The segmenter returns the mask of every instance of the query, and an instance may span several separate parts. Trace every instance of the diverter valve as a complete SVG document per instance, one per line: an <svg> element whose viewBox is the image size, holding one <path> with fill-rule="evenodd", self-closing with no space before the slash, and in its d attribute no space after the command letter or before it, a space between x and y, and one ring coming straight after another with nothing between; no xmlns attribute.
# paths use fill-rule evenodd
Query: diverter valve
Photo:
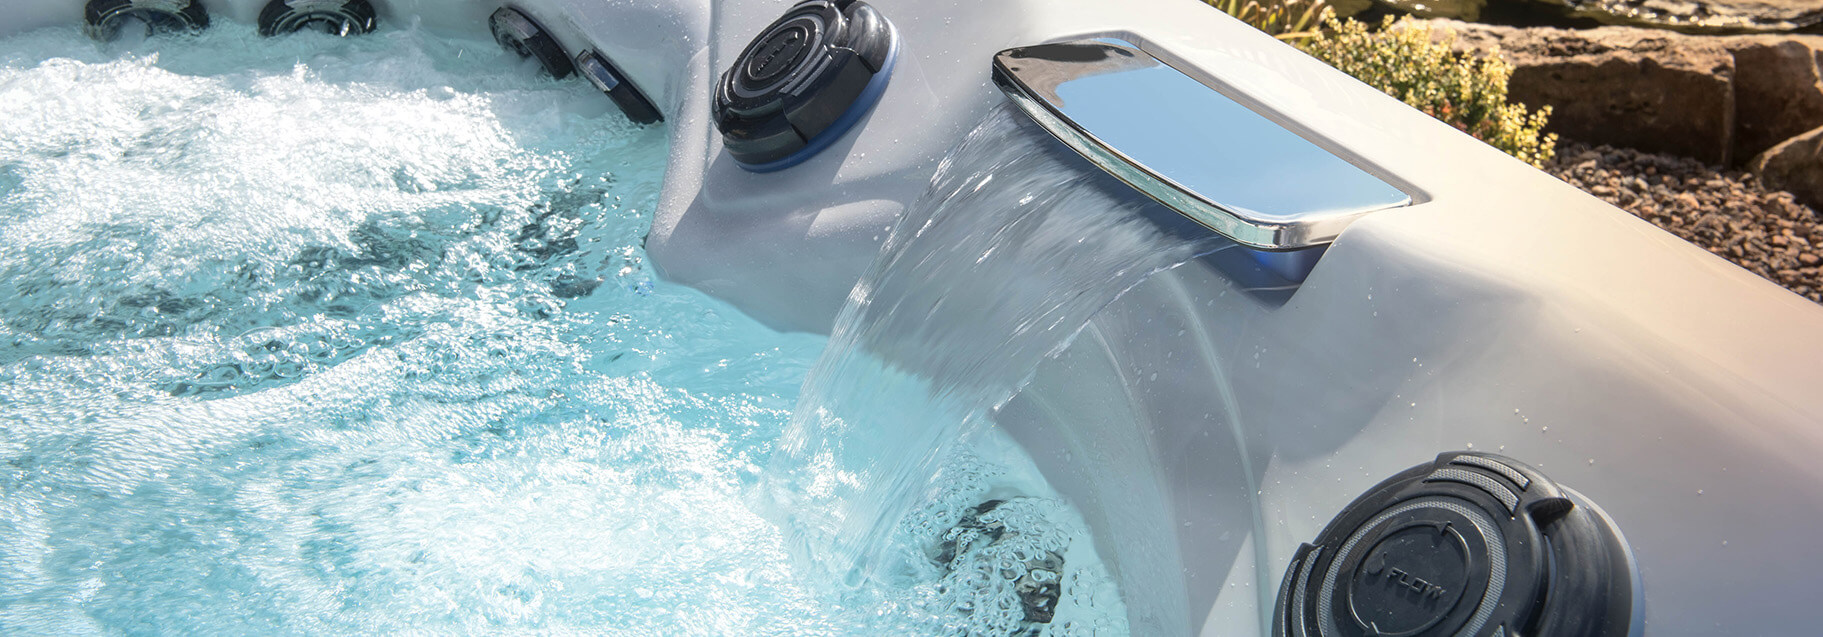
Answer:
<svg viewBox="0 0 1823 637"><path fill-rule="evenodd" d="M728 152L741 167L756 172L771 172L798 164L826 148L848 130L876 103L884 90L896 56L896 38L892 27L873 7L857 0L808 0L797 5L760 33L722 76L716 93L715 118Z"/></svg>

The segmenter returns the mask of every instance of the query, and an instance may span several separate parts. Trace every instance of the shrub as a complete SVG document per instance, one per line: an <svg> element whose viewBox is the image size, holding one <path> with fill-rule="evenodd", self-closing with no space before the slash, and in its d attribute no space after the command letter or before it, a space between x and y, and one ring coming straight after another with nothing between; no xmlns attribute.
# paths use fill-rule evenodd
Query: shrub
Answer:
<svg viewBox="0 0 1823 637"><path fill-rule="evenodd" d="M1325 19L1322 30L1300 44L1306 52L1392 96L1534 166L1543 167L1555 154L1556 135L1541 133L1552 111L1548 105L1529 112L1525 105L1507 103L1507 84L1513 67L1495 52L1484 54L1470 54L1453 51L1454 32L1446 32L1436 41L1429 24L1407 18L1395 22L1389 15L1373 33L1363 23L1353 20Z"/></svg>
<svg viewBox="0 0 1823 637"><path fill-rule="evenodd" d="M1203 0L1208 4L1223 11L1249 25L1281 40L1297 44L1317 35L1316 28L1333 18L1334 13L1324 0L1266 0L1264 6L1257 0Z"/></svg>

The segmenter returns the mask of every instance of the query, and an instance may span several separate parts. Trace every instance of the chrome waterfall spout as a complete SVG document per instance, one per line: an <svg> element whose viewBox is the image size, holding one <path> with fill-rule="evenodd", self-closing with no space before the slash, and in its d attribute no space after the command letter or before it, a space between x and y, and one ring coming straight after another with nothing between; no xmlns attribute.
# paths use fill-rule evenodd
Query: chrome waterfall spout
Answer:
<svg viewBox="0 0 1823 637"><path fill-rule="evenodd" d="M1018 107L1044 129L1098 167L1181 214L1241 244L1263 250L1290 250L1328 244L1352 221L1369 212L1411 204L1413 195L1165 62L1134 43L1112 37L1020 47L1001 51L993 59L993 79Z"/></svg>

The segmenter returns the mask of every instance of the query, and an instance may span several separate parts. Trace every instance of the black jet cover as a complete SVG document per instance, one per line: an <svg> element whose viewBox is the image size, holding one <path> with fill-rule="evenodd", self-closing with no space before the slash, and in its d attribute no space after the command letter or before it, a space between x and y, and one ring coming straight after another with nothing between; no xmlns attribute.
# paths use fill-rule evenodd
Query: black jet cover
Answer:
<svg viewBox="0 0 1823 637"><path fill-rule="evenodd" d="M1618 530L1596 506L1521 462L1493 454L1456 451L1385 480L1349 505L1312 543L1303 545L1291 561L1279 593L1272 634L1281 637L1535 637L1626 636L1633 624L1633 564Z"/></svg>
<svg viewBox="0 0 1823 637"><path fill-rule="evenodd" d="M715 118L728 152L743 165L762 165L790 158L826 130L852 123L851 107L866 108L872 105L861 99L877 76L888 72L894 36L889 23L872 7L856 0L808 0L796 5L760 33L722 76L716 93Z"/></svg>

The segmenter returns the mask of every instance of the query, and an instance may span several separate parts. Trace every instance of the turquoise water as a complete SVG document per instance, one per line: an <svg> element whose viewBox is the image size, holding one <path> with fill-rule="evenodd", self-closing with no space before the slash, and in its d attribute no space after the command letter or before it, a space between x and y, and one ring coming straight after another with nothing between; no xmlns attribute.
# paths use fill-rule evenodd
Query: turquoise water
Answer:
<svg viewBox="0 0 1823 637"><path fill-rule="evenodd" d="M0 634L971 634L1123 632L1119 600L1071 511L1047 490L1019 449L991 430L974 433L945 457L943 481L922 500L906 503L912 536L941 565L899 580L846 587L799 565L757 487L823 338L775 333L708 296L655 279L642 250L666 155L664 129L632 125L584 83L544 80L491 43L399 29L347 40L308 34L266 41L243 25L223 24L202 35L101 47L70 27L0 39ZM995 566L1028 546L1072 546L1049 624L1033 625L1020 616L1032 579L1003 579ZM969 514L1006 485L1018 485L1018 498Z"/></svg>

